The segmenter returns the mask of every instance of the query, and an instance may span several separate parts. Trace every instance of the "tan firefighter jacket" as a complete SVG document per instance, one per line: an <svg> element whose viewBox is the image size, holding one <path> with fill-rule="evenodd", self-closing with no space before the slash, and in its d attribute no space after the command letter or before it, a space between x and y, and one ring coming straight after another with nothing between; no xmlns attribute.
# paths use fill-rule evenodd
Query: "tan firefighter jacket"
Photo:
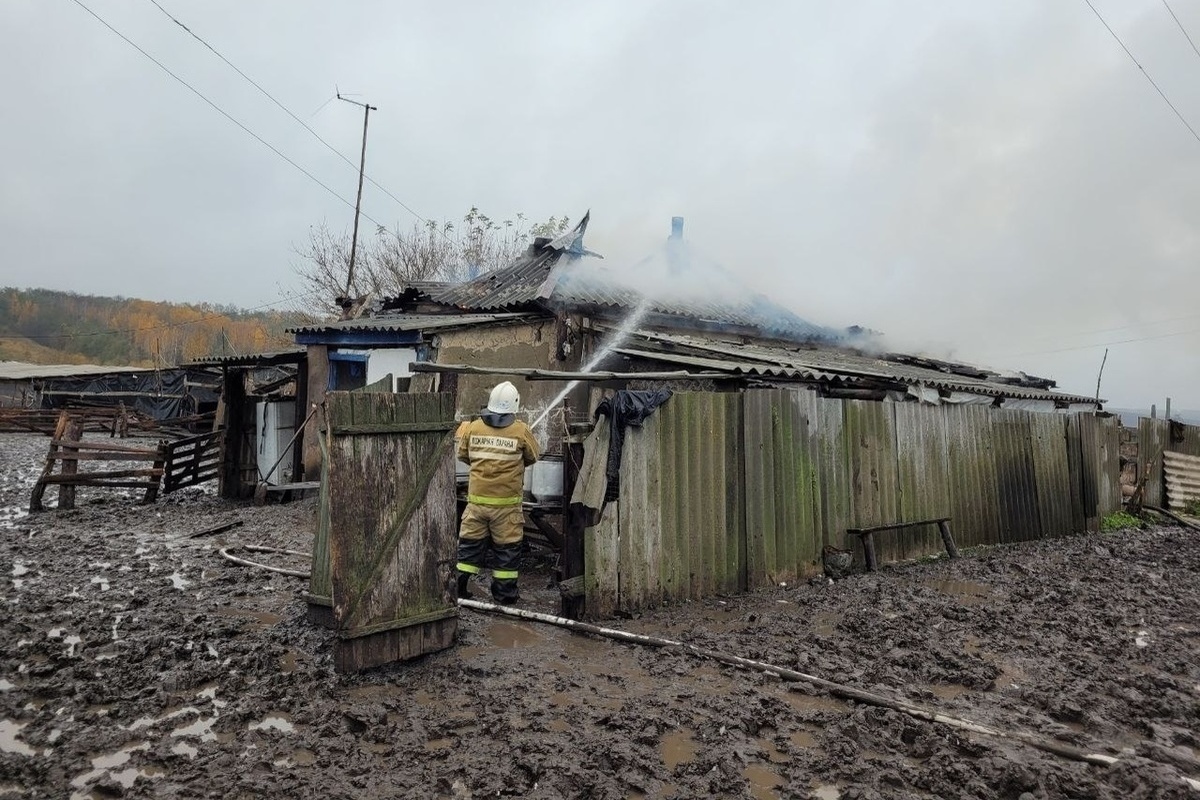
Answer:
<svg viewBox="0 0 1200 800"><path fill-rule="evenodd" d="M461 438L458 447L458 458L470 465L468 488L468 503L497 506L517 505L521 502L525 467L536 462L539 456L538 445L526 423L518 420L505 427L497 428L489 425L480 418L460 427Z"/></svg>

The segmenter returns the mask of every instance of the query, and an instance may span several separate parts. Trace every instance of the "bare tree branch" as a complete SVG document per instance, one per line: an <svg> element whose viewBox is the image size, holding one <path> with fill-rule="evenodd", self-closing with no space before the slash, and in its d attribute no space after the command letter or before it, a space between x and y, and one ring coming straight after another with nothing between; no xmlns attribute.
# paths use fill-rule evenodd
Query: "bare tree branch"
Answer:
<svg viewBox="0 0 1200 800"><path fill-rule="evenodd" d="M436 281L459 282L510 264L517 259L531 240L536 236L556 237L569 227L569 217L551 217L544 222L531 224L525 215L518 213L515 218L498 223L473 206L458 225L450 221L415 223L408 230L377 228L374 238L360 238L354 285L349 288L352 298L397 295L406 285L416 281ZM294 249L302 261L293 268L300 281L299 293L306 298L300 310L320 316L337 315L342 309L336 300L344 293L349 264L350 238L347 232L334 233L324 223L310 227L307 242Z"/></svg>

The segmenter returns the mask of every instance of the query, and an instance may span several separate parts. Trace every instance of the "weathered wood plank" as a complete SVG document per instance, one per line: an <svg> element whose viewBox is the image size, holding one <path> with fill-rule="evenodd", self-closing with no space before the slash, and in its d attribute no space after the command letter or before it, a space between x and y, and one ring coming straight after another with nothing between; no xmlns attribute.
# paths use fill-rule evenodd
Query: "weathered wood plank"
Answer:
<svg viewBox="0 0 1200 800"><path fill-rule="evenodd" d="M143 456L147 461L159 456L159 449L151 448L117 445L107 441L71 441L60 432L57 431L51 441L51 446L69 446L76 450L95 451L102 451L116 453L130 453ZM62 413L70 420L70 416L66 411Z"/></svg>
<svg viewBox="0 0 1200 800"><path fill-rule="evenodd" d="M60 443L69 423L69 418L66 412L60 412L50 445L47 459L42 471L32 490L29 508L30 512L36 512L44 510L43 499L46 486L46 478L52 474L54 466L58 453Z"/></svg>
<svg viewBox="0 0 1200 800"><path fill-rule="evenodd" d="M108 479L118 479L140 477L158 479L162 474L162 469L150 468L106 471L73 472L65 470L68 462L64 461L64 472L50 476L45 479L46 484L68 485L83 485L94 482L98 483Z"/></svg>
<svg viewBox="0 0 1200 800"><path fill-rule="evenodd" d="M455 610L442 573L448 574L456 540L451 442L452 409L443 397L370 392L328 397L331 440L329 451L329 549L334 617L339 631L374 630L445 609ZM355 662L365 665L426 653L436 638L426 642L417 626L398 635L371 634L372 643L344 649L341 665L347 668ZM338 435L339 429L372 424L385 432L371 435Z"/></svg>
<svg viewBox="0 0 1200 800"><path fill-rule="evenodd" d="M309 593L310 597L329 598L329 605L332 606L332 588L331 567L329 554L330 506L330 457L325 434L318 433L317 438L322 457L316 528L314 532L312 570ZM319 612L321 619L333 623L331 607L329 613ZM310 619L313 614L310 601Z"/></svg>
<svg viewBox="0 0 1200 800"><path fill-rule="evenodd" d="M62 462L60 475L57 481L59 485L58 509L71 509L75 508L76 492L75 484L69 479L75 476L78 471L78 463L73 457L78 451L77 445L82 438L83 430L82 422L77 419L72 419L65 429L63 437L65 441L61 451L60 458ZM125 477L120 474L116 477Z"/></svg>
<svg viewBox="0 0 1200 800"><path fill-rule="evenodd" d="M345 674L372 668L394 662L406 660L453 646L457 629L457 615L448 618L350 639L337 639L334 643L334 661L335 671Z"/></svg>

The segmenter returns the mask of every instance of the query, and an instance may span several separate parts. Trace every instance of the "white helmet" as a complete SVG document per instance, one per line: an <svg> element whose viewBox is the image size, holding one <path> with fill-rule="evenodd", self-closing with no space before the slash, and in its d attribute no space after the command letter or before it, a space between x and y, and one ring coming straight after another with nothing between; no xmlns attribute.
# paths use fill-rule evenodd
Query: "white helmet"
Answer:
<svg viewBox="0 0 1200 800"><path fill-rule="evenodd" d="M497 385L492 389L487 407L488 411L498 414L517 414L520 407L520 396L516 387L510 382L506 381Z"/></svg>

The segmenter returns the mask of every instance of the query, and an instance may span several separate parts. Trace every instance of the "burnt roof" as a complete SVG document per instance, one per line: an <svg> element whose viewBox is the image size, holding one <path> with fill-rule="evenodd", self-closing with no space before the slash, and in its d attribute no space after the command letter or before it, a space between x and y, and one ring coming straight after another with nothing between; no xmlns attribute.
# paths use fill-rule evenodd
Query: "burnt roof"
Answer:
<svg viewBox="0 0 1200 800"><path fill-rule="evenodd" d="M664 255L651 256L623 273L607 267L600 258L582 247L582 237L587 225L587 215L574 230L553 241L544 238L536 239L516 262L461 284L423 292L430 301L465 311L480 312L519 311L580 311L614 317L646 304L646 310L668 325L672 318L687 321L700 328L735 327L786 340L830 343L848 338L848 333L809 322L760 294L746 292L744 281L718 265L693 255L681 240L670 241Z"/></svg>
<svg viewBox="0 0 1200 800"><path fill-rule="evenodd" d="M690 336L640 329L613 350L619 354L748 375L821 381L840 381L852 384L881 381L996 397L1087 404L1103 403L1095 398L1054 391L1055 383L1047 379L1027 377L1024 381L976 366L937 360L938 369L912 363L915 358L885 354L877 356L843 349L821 348L802 348L721 340L716 338Z"/></svg>
<svg viewBox="0 0 1200 800"><path fill-rule="evenodd" d="M563 251L551 247L542 239L529 246L524 255L513 264L493 271L466 282L426 292L429 299L437 303L469 311L506 311L531 308L547 298L539 296L552 268L563 255Z"/></svg>

